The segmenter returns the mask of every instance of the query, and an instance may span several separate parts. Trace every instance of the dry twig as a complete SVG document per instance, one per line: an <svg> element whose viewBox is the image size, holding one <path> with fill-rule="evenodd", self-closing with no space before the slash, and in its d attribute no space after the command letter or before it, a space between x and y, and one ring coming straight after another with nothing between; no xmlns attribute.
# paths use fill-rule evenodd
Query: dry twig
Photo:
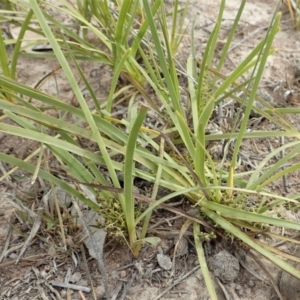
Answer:
<svg viewBox="0 0 300 300"><path fill-rule="evenodd" d="M167 288L153 300L158 300L169 291L174 287L179 284L185 279L200 268L200 266L198 266L194 268L183 276L179 278L175 281L174 282L174 283Z"/></svg>
<svg viewBox="0 0 300 300"><path fill-rule="evenodd" d="M89 284L91 287L94 299L97 300L97 298L96 293L94 288L93 283L90 272L87 262L84 248L83 244L81 244L81 251L83 259L85 269L87 277Z"/></svg>

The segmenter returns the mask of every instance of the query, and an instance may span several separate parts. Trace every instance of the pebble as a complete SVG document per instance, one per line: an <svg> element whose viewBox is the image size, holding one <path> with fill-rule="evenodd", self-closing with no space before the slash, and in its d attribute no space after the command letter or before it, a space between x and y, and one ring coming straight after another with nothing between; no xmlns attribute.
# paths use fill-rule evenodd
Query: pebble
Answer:
<svg viewBox="0 0 300 300"><path fill-rule="evenodd" d="M249 280L248 285L248 287L253 288L255 286L255 282L253 280Z"/></svg>
<svg viewBox="0 0 300 300"><path fill-rule="evenodd" d="M88 284L87 280L79 280L76 284L87 287L88 285Z"/></svg>
<svg viewBox="0 0 300 300"><path fill-rule="evenodd" d="M15 253L11 253L9 256L9 258L13 260L18 258L18 255Z"/></svg>
<svg viewBox="0 0 300 300"><path fill-rule="evenodd" d="M240 298L243 294L243 289L241 285L240 284L236 284L235 289L236 293Z"/></svg>
<svg viewBox="0 0 300 300"><path fill-rule="evenodd" d="M95 289L95 292L98 297L100 298L98 299L102 298L105 293L105 291L104 286L100 285L101 286L97 286Z"/></svg>
<svg viewBox="0 0 300 300"><path fill-rule="evenodd" d="M234 281L237 277L239 273L240 267L238 259L232 255L226 250L222 250L217 254L210 258L209 258L208 262L210 270L212 270L215 276L219 278L223 283L226 283Z"/></svg>
<svg viewBox="0 0 300 300"><path fill-rule="evenodd" d="M78 282L81 278L82 276L80 272L75 272L72 276L70 280L70 282L74 283Z"/></svg>
<svg viewBox="0 0 300 300"><path fill-rule="evenodd" d="M188 242L187 237L186 239L183 235L179 241L178 242L178 238L179 237L175 238L174 243L176 244L178 243L176 250L176 257L186 256L184 255L188 254Z"/></svg>
<svg viewBox="0 0 300 300"><path fill-rule="evenodd" d="M125 278L127 275L126 271L124 270L123 269L120 273L121 278Z"/></svg>
<svg viewBox="0 0 300 300"><path fill-rule="evenodd" d="M159 253L158 255L157 253L157 261L160 267L165 270L170 270L172 267L172 262L169 256L167 256L163 254Z"/></svg>
<svg viewBox="0 0 300 300"><path fill-rule="evenodd" d="M64 300L65 298L66 300L67 291L66 290L62 290L60 293L60 294Z"/></svg>

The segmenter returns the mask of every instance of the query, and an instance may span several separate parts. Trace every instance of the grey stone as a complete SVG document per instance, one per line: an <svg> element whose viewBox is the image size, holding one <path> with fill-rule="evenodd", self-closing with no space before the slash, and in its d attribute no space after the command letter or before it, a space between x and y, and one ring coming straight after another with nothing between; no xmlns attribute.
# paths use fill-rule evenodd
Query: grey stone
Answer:
<svg viewBox="0 0 300 300"><path fill-rule="evenodd" d="M214 274L217 277L224 283L232 282L233 281L237 278L240 268L238 259L231 254L226 250L222 250L222 251L212 257L208 259L208 264L210 269Z"/></svg>

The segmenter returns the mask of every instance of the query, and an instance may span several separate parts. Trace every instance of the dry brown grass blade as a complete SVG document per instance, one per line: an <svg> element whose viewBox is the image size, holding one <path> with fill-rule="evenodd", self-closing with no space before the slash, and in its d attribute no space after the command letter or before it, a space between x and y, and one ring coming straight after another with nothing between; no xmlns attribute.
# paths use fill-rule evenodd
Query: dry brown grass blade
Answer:
<svg viewBox="0 0 300 300"><path fill-rule="evenodd" d="M180 230L175 246L173 255L172 266L172 274L174 274L175 270L175 264L177 249L179 245L180 241L183 237L192 222L189 220L187 220L183 225Z"/></svg>
<svg viewBox="0 0 300 300"><path fill-rule="evenodd" d="M97 300L97 296L94 288L93 283L91 276L90 270L88 266L86 257L84 247L82 243L80 246L81 252L83 259L84 266L85 268L87 279L91 287L92 292L94 299L95 300Z"/></svg>

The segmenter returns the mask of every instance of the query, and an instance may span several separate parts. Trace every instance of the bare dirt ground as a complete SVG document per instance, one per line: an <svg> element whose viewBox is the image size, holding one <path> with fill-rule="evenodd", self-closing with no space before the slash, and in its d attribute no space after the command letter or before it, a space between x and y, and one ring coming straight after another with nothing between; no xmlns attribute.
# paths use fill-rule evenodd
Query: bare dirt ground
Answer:
<svg viewBox="0 0 300 300"><path fill-rule="evenodd" d="M17 213L18 206L25 198L31 209L37 209L37 204L48 191L41 181L31 186L31 177L24 173L18 172L10 176L24 194L14 195L14 187L4 181L1 185L0 218L0 299L102 299L104 295L104 284L96 262L82 245L76 227L68 236L68 249L59 248L58 232L39 231L17 264L18 257L31 228ZM165 299L182 299L199 300L209 299L193 245L188 232L178 250L173 274L161 266L157 261L157 248L145 247L138 259L134 259L127 246L123 242L107 241L104 247L104 259L110 288L114 295L111 299L138 299L142 300ZM294 29L286 5L281 6L282 13L281 30L276 37L274 46L278 50L269 60L261 86L262 91L268 92L278 107L300 106L299 86L300 64L300 32ZM249 255L238 254L230 245L225 245L216 241L207 251L213 259L217 260L218 249L226 249L235 255L230 264L218 267L225 273L230 270L237 273L232 280L229 273L222 281L220 273L216 279L219 299L266 300L279 298L259 266ZM260 1L256 0L249 0L246 5L233 46L226 64L228 72L236 67L239 63L263 37L273 14L277 1L273 0ZM218 1L191 0L187 21L195 20L196 28L195 35L198 55L200 60L209 35L215 23L218 12ZM20 57L18 67L18 80L33 87L47 74L58 68L58 62L45 58L32 58L24 55ZM158 220L167 220L155 231L162 238L161 249L167 257L173 258L173 248L182 220L167 212L159 210L152 224L153 231ZM76 100L61 71L57 70L37 89L52 94L67 102L76 104ZM260 258L275 279L284 299L300 299L299 283L273 266L266 259ZM106 98L110 85L110 71L90 63L82 63L81 66L93 84L99 98ZM0 151L23 158L35 150L35 144L7 136L1 136ZM233 22L233 17L239 6L240 0L228 0L221 34L225 38ZM283 194L293 192L297 187L299 173L291 175L289 190L280 182L274 184L274 190ZM52 286L51 281L65 282L80 286L92 288L91 292L80 291ZM190 37L186 35L179 53L179 60L183 65L189 53ZM276 87L294 91L292 99L285 99ZM300 256L300 250L286 245L281 249ZM292 122L300 128L299 116L288 116ZM289 214L290 219L298 221L298 214ZM0 165L1 173L5 172L5 166ZM237 261L238 270L231 268ZM221 37L219 44L221 49L224 42ZM95 76L98 71L101 70L101 76ZM271 141L275 148L277 142ZM13 35L15 29L11 28Z"/></svg>

